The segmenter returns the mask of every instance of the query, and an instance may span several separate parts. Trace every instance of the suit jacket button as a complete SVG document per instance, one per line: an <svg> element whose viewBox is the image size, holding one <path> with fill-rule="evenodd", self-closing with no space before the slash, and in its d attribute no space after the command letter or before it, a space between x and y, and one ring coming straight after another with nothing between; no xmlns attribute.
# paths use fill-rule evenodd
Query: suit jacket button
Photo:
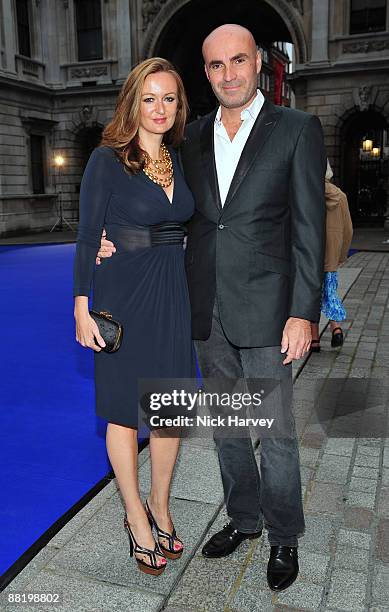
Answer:
<svg viewBox="0 0 389 612"><path fill-rule="evenodd" d="M225 226L223 224L219 224L218 226L219 230L223 230Z"/></svg>

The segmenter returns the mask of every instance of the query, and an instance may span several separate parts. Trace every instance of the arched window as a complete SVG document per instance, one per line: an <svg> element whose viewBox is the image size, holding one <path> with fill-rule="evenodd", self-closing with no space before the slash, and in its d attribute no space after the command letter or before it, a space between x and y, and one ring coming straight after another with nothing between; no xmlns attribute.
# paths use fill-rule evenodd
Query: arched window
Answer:
<svg viewBox="0 0 389 612"><path fill-rule="evenodd" d="M78 50L78 61L91 61L103 58L102 32L101 9L101 0L75 0L75 8Z"/></svg>

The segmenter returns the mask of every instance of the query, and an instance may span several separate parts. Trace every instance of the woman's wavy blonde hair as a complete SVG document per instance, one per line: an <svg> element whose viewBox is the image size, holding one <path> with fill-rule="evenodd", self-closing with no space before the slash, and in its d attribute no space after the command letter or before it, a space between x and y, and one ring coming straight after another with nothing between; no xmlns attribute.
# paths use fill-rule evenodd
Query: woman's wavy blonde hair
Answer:
<svg viewBox="0 0 389 612"><path fill-rule="evenodd" d="M163 58L154 57L143 61L130 72L120 92L113 117L104 129L100 146L108 146L114 149L122 162L131 174L135 174L143 168L144 162L143 152L139 144L138 133L140 122L140 113L143 87L145 80L149 75L161 72L167 72L173 75L177 84L177 93L178 101L176 118L173 126L164 136L163 141L177 148L182 141L188 113L188 103L182 79L171 63Z"/></svg>

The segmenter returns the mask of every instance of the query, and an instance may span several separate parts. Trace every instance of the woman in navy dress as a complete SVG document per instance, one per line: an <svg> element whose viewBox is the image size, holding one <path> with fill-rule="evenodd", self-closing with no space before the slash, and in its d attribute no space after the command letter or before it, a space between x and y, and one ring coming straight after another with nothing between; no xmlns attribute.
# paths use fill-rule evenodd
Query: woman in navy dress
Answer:
<svg viewBox="0 0 389 612"><path fill-rule="evenodd" d="M107 451L122 494L126 510L124 524L130 539L130 550L143 572L159 575L166 567L166 557L176 559L182 554L183 546L175 532L168 508L170 483L179 445L179 438L165 437L154 430L150 435L152 478L150 495L144 507L140 498L137 474L138 378L191 378L194 374L194 356L191 336L190 307L184 265L184 224L194 213L194 201L181 173L174 150L182 139L187 113L187 103L182 81L170 63L160 58L152 58L139 64L130 74L120 93L113 119L104 130L102 144L92 153L82 180L80 198L80 219L75 262L74 282L76 335L78 342L95 350L96 413L107 420ZM96 324L89 314L88 301L93 286L93 310L106 311L123 324L123 340L119 351L109 354L100 349L105 345ZM96 267L95 262L103 227L115 242L116 254ZM155 528L157 537L155 542L150 525Z"/></svg>

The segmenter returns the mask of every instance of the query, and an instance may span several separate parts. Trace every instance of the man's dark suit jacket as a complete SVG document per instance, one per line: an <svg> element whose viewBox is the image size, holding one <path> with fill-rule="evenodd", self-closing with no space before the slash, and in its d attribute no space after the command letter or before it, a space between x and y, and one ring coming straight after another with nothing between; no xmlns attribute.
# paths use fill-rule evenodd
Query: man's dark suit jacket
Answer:
<svg viewBox="0 0 389 612"><path fill-rule="evenodd" d="M310 114L274 105L266 100L241 155L225 204L221 207L214 154L213 130L216 111L188 125L181 151L181 157L186 179L195 197L196 211L189 225L186 264L192 312L193 338L205 341L210 335L214 302L217 297L223 329L230 342L239 347L280 346L284 326L288 317L297 317L313 321L319 320L324 251L325 221L324 178L326 166L326 157L320 120Z"/></svg>

